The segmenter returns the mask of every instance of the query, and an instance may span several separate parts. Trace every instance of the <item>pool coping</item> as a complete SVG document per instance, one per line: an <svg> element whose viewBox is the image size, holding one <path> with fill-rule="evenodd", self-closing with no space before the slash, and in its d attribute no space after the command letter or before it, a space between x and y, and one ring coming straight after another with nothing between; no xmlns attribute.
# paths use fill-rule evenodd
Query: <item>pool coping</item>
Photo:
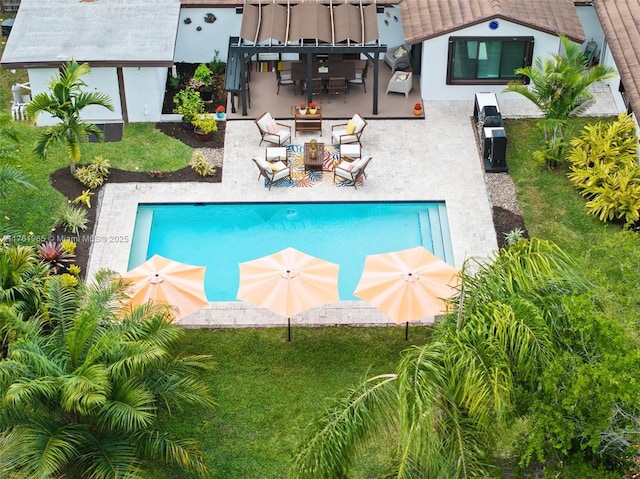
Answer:
<svg viewBox="0 0 640 479"><path fill-rule="evenodd" d="M270 191L257 181L257 170L251 161L252 156L264 154L264 146L258 146L260 137L253 121L235 121L227 123L222 181L218 183L134 183L106 184L99 197L99 207L87 274L90 279L103 267L123 274L127 270L130 244L118 240L125 237L132 237L138 203L293 202L354 201L445 201L455 264L459 269L469 257L482 260L497 250L492 214L483 171L470 121L472 102L437 102L429 106L431 114L423 121L370 120L363 137L363 154L373 154L364 187L357 189L321 185L311 188L274 188ZM227 327L281 325L283 319L265 310L243 302L213 303L208 307L179 321L187 327ZM331 324L372 325L394 324L389 318L364 302L354 301L341 302L305 312L292 319L292 324L322 325ZM314 137L329 143L332 121L327 121L321 138L313 134L298 134L293 143L303 143Z"/></svg>

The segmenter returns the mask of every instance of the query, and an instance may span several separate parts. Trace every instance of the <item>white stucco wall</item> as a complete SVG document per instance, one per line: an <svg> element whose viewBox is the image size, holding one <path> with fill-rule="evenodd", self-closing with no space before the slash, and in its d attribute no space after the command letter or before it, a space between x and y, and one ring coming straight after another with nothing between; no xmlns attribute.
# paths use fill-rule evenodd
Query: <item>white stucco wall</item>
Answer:
<svg viewBox="0 0 640 479"><path fill-rule="evenodd" d="M502 20L500 20L499 28L494 31L489 28L489 22L480 24L429 40L423 43L421 74L420 78L422 95L425 100L472 100L476 92L491 92L504 99L522 98L514 93L501 93L506 85L446 85L448 46L448 41L451 36L506 37L517 36L534 38L534 45L533 58L558 53L560 42L558 37Z"/></svg>
<svg viewBox="0 0 640 479"><path fill-rule="evenodd" d="M87 85L86 91L97 91L108 95L111 99L114 108L113 112L101 106L89 106L82 111L81 116L83 120L91 122L113 122L122 121L122 116L116 70L115 68L92 68L90 73L81 78ZM49 68L42 69L29 69L28 74L33 96L39 93L49 91L49 86L51 79L55 77L58 73L57 69ZM55 123L55 121L50 115L42 113L39 117L37 123L38 126L47 126Z"/></svg>
<svg viewBox="0 0 640 479"><path fill-rule="evenodd" d="M238 36L241 26L242 14L236 14L235 8L181 8L174 57L175 62L196 63L207 63L213 60L216 50L219 50L219 57L222 61L226 61L229 41L229 36ZM216 21L212 24L204 22L204 18L209 12L216 16ZM186 18L192 19L190 24L183 23ZM201 26L200 32L196 29Z"/></svg>
<svg viewBox="0 0 640 479"><path fill-rule="evenodd" d="M160 120L162 112L162 107L167 77L169 69L160 67L154 68L138 68L132 67L123 69L127 106L127 110L129 122L155 122Z"/></svg>
<svg viewBox="0 0 640 479"><path fill-rule="evenodd" d="M402 21L399 8L395 7L384 7L384 13L377 15L380 43L388 45L389 48L394 48L405 43ZM384 53L379 55L380 59L384 58Z"/></svg>

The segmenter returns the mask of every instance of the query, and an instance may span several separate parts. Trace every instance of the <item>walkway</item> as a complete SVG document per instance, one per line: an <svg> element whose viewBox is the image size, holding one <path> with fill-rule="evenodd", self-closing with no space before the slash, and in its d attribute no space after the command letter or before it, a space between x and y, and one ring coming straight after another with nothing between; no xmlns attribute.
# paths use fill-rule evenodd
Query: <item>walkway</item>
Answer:
<svg viewBox="0 0 640 479"><path fill-rule="evenodd" d="M446 201L455 264L459 269L468 258L488 258L497 248L491 210L483 170L476 146L470 117L473 111L473 101L455 102L426 102L427 119L423 120L400 121L371 119L363 136L363 154L371 154L373 159L368 168L364 187L360 189L323 187L307 188L274 188L270 191L257 179L257 170L251 160L252 156L264 154L257 128L251 120L231 121L227 124L222 183L126 184L108 184L103 190L95 236L106 239L132 235L138 203L171 202L253 202L422 200ZM286 319L245 302L221 302L212 304L180 321L187 327L229 327L286 326ZM343 301L302 313L291 319L293 325L381 325L394 324L382 313L362 301ZM99 268L107 268L122 273L127 270L130 243L95 241L88 268L88 277L92 277ZM605 92L599 99L598 114L616 114L610 95ZM323 141L330 143L330 125L339 121L328 121L323 124ZM312 133L299 133L292 142L301 143L316 136ZM500 104L506 117L510 107Z"/></svg>

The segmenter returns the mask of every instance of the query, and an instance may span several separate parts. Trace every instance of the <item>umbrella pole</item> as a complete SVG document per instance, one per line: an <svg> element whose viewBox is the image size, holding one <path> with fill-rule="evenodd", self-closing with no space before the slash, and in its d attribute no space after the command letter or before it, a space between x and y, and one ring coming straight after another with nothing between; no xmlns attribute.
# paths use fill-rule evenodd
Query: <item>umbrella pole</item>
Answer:
<svg viewBox="0 0 640 479"><path fill-rule="evenodd" d="M407 320L405 330L405 340L408 340L408 324L409 324Z"/></svg>
<svg viewBox="0 0 640 479"><path fill-rule="evenodd" d="M287 318L288 320L287 340L287 342L290 342L291 340L290 320L290 318Z"/></svg>

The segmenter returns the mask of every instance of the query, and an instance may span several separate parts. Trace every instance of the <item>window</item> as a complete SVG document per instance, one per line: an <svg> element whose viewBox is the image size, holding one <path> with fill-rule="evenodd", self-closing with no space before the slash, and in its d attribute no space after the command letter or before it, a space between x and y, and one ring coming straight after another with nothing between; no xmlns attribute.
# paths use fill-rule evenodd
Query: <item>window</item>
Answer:
<svg viewBox="0 0 640 479"><path fill-rule="evenodd" d="M503 38L489 37L450 37L449 42L447 77L447 84L505 84L510 81L527 78L515 74L514 71L518 68L530 66L534 43L532 37L507 37Z"/></svg>

